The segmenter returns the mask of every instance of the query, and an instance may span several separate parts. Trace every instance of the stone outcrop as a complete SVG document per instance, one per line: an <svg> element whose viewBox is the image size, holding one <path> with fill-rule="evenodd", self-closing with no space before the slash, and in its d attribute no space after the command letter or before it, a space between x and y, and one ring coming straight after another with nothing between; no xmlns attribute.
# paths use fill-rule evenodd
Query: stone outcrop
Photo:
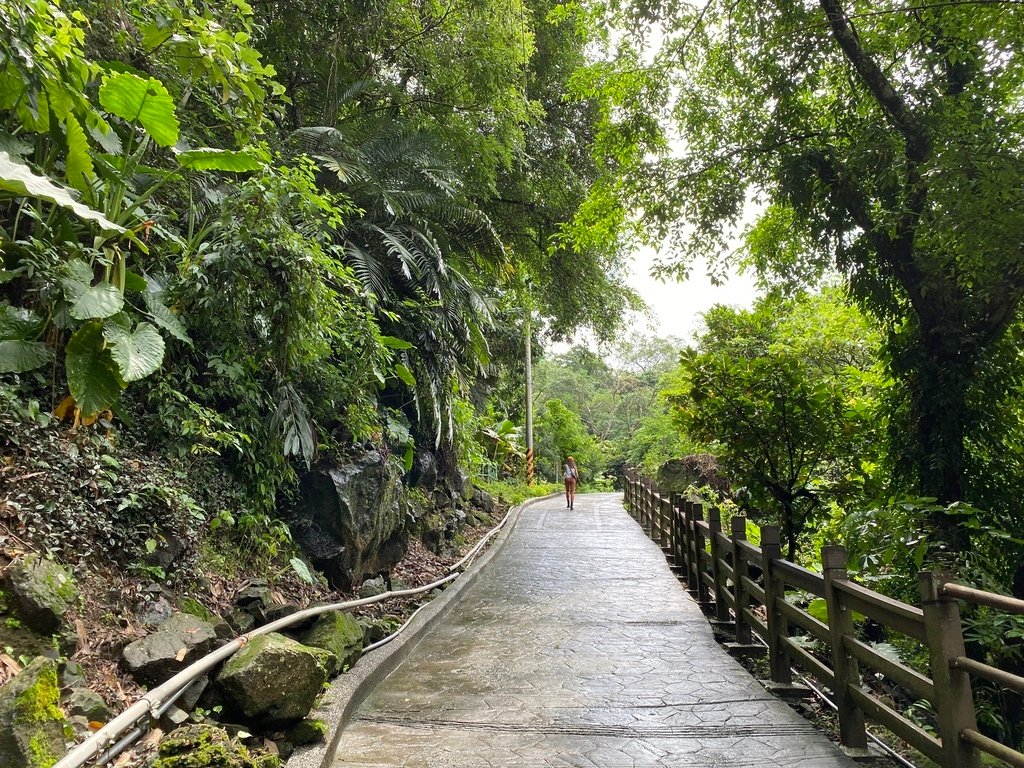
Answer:
<svg viewBox="0 0 1024 768"><path fill-rule="evenodd" d="M13 599L14 605L24 623L37 632L51 634L58 632L64 623L64 614L78 602L78 592L74 580L65 569L53 562L35 555L28 555L16 562L7 572L7 589Z"/></svg>
<svg viewBox="0 0 1024 768"><path fill-rule="evenodd" d="M216 626L189 614L179 613L164 622L152 633L126 646L122 654L123 663L132 676L141 683L151 686L162 682L212 650L217 642Z"/></svg>
<svg viewBox="0 0 1024 768"><path fill-rule="evenodd" d="M356 663L361 655L363 644L363 629L352 615L333 611L320 616L310 630L303 636L302 641L305 645L329 651L335 658L328 670L329 677L333 677Z"/></svg>
<svg viewBox="0 0 1024 768"><path fill-rule="evenodd" d="M0 688L0 763L3 768L50 768L65 752L64 715L59 706L58 672L56 661L43 657L37 657L8 683Z"/></svg>
<svg viewBox="0 0 1024 768"><path fill-rule="evenodd" d="M670 492L685 493L691 485L697 487L708 486L719 493L726 494L730 489L730 481L721 471L715 457L708 454L695 454L670 460L659 467L655 481L662 490Z"/></svg>
<svg viewBox="0 0 1024 768"><path fill-rule="evenodd" d="M316 566L325 573L333 586L346 591L366 577L387 571L401 559L406 545L404 530L407 514L407 505L398 471L377 451L371 450L342 465L321 465L304 478L301 485L300 501L293 514L292 528L297 540Z"/></svg>
<svg viewBox="0 0 1024 768"><path fill-rule="evenodd" d="M284 728L296 723L308 714L328 677L328 670L337 662L331 652L304 645L276 633L269 633L255 638L225 663L217 678L218 685L225 698L226 710L241 716L257 727L270 730Z"/></svg>
<svg viewBox="0 0 1024 768"><path fill-rule="evenodd" d="M111 711L103 698L89 688L76 687L70 690L65 698L64 707L67 714L71 716L82 716L89 722L107 723L112 717Z"/></svg>
<svg viewBox="0 0 1024 768"><path fill-rule="evenodd" d="M186 725L171 732L160 743L157 760L153 763L152 768L279 768L281 760L273 755L254 755L236 739L232 738L224 729L208 725Z"/></svg>

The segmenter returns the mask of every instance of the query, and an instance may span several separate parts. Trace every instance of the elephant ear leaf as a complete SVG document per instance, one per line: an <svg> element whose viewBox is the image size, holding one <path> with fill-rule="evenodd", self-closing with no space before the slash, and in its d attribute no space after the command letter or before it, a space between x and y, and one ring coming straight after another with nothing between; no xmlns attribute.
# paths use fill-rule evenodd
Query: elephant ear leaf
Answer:
<svg viewBox="0 0 1024 768"><path fill-rule="evenodd" d="M147 322L140 322L133 332L130 318L123 312L108 319L103 325L103 337L110 346L110 353L118 368L123 381L128 382L136 381L153 373L160 367L164 357L165 346L163 339L155 327Z"/></svg>
<svg viewBox="0 0 1024 768"><path fill-rule="evenodd" d="M185 168L198 171L207 170L229 172L243 172L256 171L263 167L262 161L247 152L205 147L181 152L177 157L179 163Z"/></svg>
<svg viewBox="0 0 1024 768"><path fill-rule="evenodd" d="M40 367L49 361L51 357L50 352L44 343L18 339L0 341L0 373L20 373Z"/></svg>
<svg viewBox="0 0 1024 768"><path fill-rule="evenodd" d="M97 222L103 232L125 233L125 229L107 219L103 214L76 200L67 189L54 183L48 178L34 173L28 165L13 159L7 151L0 151L0 192L5 192L16 197L27 197L46 201L70 210L83 220Z"/></svg>
<svg viewBox="0 0 1024 768"><path fill-rule="evenodd" d="M176 116L174 101L162 83L154 78L145 79L129 72L121 72L105 77L99 91L99 100L105 110L129 122L140 124L159 146L170 147L177 143L179 135L179 123Z"/></svg>
<svg viewBox="0 0 1024 768"><path fill-rule="evenodd" d="M116 402L124 385L118 367L104 343L103 325L98 319L85 324L72 335L66 347L66 361L68 385L83 416L89 416L108 408Z"/></svg>
<svg viewBox="0 0 1024 768"><path fill-rule="evenodd" d="M122 311L125 296L114 286L104 280L92 286L93 273L91 268L81 260L74 259L67 263L64 277L61 281L65 297L71 306L69 311L72 317L82 320L108 318Z"/></svg>
<svg viewBox="0 0 1024 768"><path fill-rule="evenodd" d="M0 308L0 373L18 373L36 369L51 360L51 353L44 343L33 340L39 332L42 324L38 317L28 310L5 305Z"/></svg>

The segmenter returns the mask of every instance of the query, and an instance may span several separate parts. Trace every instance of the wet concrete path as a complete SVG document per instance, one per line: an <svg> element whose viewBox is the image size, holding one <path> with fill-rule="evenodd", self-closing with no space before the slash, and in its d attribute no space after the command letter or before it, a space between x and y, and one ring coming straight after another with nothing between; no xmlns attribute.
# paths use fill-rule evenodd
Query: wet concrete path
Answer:
<svg viewBox="0 0 1024 768"><path fill-rule="evenodd" d="M620 493L579 496L574 513L556 499L525 508L503 550L461 600L363 704L343 733L334 766L502 767L522 766L752 768L852 768L855 764L785 704L773 698L715 643L706 619L673 576L660 552L622 508Z"/></svg>

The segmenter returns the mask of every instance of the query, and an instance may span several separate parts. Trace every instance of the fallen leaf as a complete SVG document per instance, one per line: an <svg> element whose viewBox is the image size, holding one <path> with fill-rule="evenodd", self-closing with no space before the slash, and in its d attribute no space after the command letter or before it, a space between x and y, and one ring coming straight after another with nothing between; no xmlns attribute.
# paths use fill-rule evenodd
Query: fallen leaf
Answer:
<svg viewBox="0 0 1024 768"><path fill-rule="evenodd" d="M0 663L15 673L21 672L22 667L18 662L6 653L0 653Z"/></svg>
<svg viewBox="0 0 1024 768"><path fill-rule="evenodd" d="M184 647L180 648L175 657L176 661L180 662L184 660L184 659L187 654L187 648Z"/></svg>
<svg viewBox="0 0 1024 768"><path fill-rule="evenodd" d="M97 721L89 721L88 726L92 731L100 730L104 725L104 723Z"/></svg>

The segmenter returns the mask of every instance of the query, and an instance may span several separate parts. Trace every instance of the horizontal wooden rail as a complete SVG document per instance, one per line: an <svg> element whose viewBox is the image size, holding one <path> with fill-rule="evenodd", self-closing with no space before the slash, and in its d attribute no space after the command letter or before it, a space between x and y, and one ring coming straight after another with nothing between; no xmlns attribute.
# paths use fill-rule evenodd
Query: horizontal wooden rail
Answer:
<svg viewBox="0 0 1024 768"><path fill-rule="evenodd" d="M838 707L841 743L854 752L866 746L865 719L877 722L943 768L979 768L981 752L1024 768L1024 754L979 732L971 688L972 676L1024 695L1024 678L967 657L958 600L1017 615L1024 615L1024 600L954 584L949 574L925 572L920 575L921 607L888 598L848 578L845 552L842 547L825 547L822 552L823 575L783 559L778 528L761 526L761 547L746 540L746 518L736 516L725 526L719 509L664 492L634 470L626 470L625 506L654 540L658 542L698 603L720 625L734 631L738 652L758 637L768 648L772 682L790 685L793 666L818 680L833 692ZM927 647L931 676L882 654L856 636L855 612ZM862 685L867 673L877 674L906 690L914 698L928 702L934 711L937 737L877 697ZM829 621L823 622L800 607L808 597L824 598ZM831 654L829 663L819 653Z"/></svg>

